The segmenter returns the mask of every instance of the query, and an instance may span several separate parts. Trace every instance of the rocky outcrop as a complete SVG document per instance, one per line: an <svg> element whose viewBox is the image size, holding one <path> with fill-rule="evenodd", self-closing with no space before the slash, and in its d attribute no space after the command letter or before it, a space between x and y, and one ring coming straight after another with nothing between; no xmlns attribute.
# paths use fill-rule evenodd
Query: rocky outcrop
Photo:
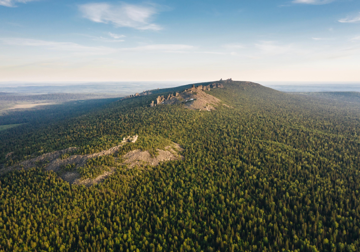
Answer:
<svg viewBox="0 0 360 252"><path fill-rule="evenodd" d="M224 85L221 83L213 83L212 85L211 83L211 88L224 88Z"/></svg>
<svg viewBox="0 0 360 252"><path fill-rule="evenodd" d="M128 142L136 143L135 142L137 141L138 137L138 135L134 135L136 136L129 136L125 138L124 136L122 143L122 144Z"/></svg>
<svg viewBox="0 0 360 252"><path fill-rule="evenodd" d="M40 165L44 165L44 169L47 170L58 171L61 167L65 167L67 165L74 165L78 167L85 165L88 159L94 158L107 155L111 155L115 153L123 146L128 143L134 143L138 140L138 135L131 136L125 137L124 136L123 141L119 145L103 151L96 153L84 155L78 155L73 153L79 148L71 147L67 149L53 152L44 154L35 158L21 162L13 166L7 167L0 170L0 174L15 170L26 169ZM68 154L66 158L62 158L64 154Z"/></svg>
<svg viewBox="0 0 360 252"><path fill-rule="evenodd" d="M156 105L158 105L165 101L165 100L164 96L158 96L156 100Z"/></svg>
<svg viewBox="0 0 360 252"><path fill-rule="evenodd" d="M164 96L158 96L156 99L156 101L152 101L150 104L150 107L154 107L163 103L166 101L171 100L173 98L178 97L181 95L177 92L176 91L175 96L173 93L167 94L169 95L165 98Z"/></svg>
<svg viewBox="0 0 360 252"><path fill-rule="evenodd" d="M183 98L186 100L190 100L181 96L185 94L195 94L200 91L211 91L211 89L218 88L224 88L224 84L222 83L228 83L233 82L231 78L224 81L221 79L220 81L204 86L206 85L201 85L195 86L197 85L193 84L192 87L180 93L176 91L175 95L172 93L168 94L166 98L163 96L158 96L155 101L151 101L150 105L148 106L153 107L154 107L161 104L173 104L177 102L171 101L170 100L174 98L176 99Z"/></svg>
<svg viewBox="0 0 360 252"><path fill-rule="evenodd" d="M141 93L135 93L137 94L127 96L121 99L122 100L136 97L145 96L152 94L152 92L150 91L144 91Z"/></svg>
<svg viewBox="0 0 360 252"><path fill-rule="evenodd" d="M209 85L203 87L203 91L210 91L211 90L211 86Z"/></svg>

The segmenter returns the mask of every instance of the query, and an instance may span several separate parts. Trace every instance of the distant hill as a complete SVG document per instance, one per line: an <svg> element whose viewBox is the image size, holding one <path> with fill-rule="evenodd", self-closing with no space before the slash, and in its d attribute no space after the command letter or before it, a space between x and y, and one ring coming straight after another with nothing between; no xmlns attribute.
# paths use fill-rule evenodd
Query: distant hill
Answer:
<svg viewBox="0 0 360 252"><path fill-rule="evenodd" d="M79 114L33 127L23 125L0 132L0 162L3 166L0 177L0 226L0 248L6 251L210 251L355 251L360 247L360 158L360 107L348 102L334 102L334 98L357 100L357 94L292 94L280 92L256 83L240 81L223 82L223 88L195 90L201 85L206 86L215 82L197 83L169 89L152 90L151 94L113 100ZM63 180L66 173L77 173L80 186ZM204 101L189 109L188 103L202 97L210 98L212 108ZM175 99L179 102L164 102L163 98ZM136 143L126 140L138 135ZM157 106L149 106L160 97Z"/></svg>

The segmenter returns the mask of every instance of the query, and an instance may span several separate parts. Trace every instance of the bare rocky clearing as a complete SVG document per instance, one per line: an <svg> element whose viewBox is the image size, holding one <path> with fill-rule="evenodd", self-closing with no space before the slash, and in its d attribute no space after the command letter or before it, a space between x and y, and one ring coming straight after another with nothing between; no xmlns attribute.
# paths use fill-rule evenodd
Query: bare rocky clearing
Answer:
<svg viewBox="0 0 360 252"><path fill-rule="evenodd" d="M167 105L178 104L183 103L185 108L195 110L204 111L208 111L215 110L215 107L219 105L221 102L221 100L203 91L202 92L202 88L193 88L184 91L177 96L170 97L170 98L162 102L163 104Z"/></svg>
<svg viewBox="0 0 360 252"><path fill-rule="evenodd" d="M134 150L128 153L123 156L124 162L122 163L126 165L130 168L131 168L135 166L155 166L159 165L160 162L168 161L183 160L183 156L182 156L178 153L183 150L179 145L174 143L172 146L169 146L165 147L165 150L157 149L158 154L154 157L152 157L148 151Z"/></svg>
<svg viewBox="0 0 360 252"><path fill-rule="evenodd" d="M193 100L189 102L185 103L185 107L189 109L200 110L210 111L215 109L214 105L215 106L217 106L221 101L217 98L211 95L204 92L204 91L198 90L200 91L196 91L196 93L192 95Z"/></svg>
<svg viewBox="0 0 360 252"><path fill-rule="evenodd" d="M44 154L38 157L24 161L16 165L0 169L0 174L16 170L27 169L40 166L49 171L53 171L58 173L59 177L71 184L90 186L99 183L115 172L116 167L110 167L108 171L105 171L100 175L95 178L82 179L80 175L77 171L77 168L82 167L86 164L89 159L105 156L112 155L118 152L121 147L128 143L135 143L138 138L137 134L136 136L124 138L121 144L112 148L97 153L85 155L70 155L79 148L73 147L62 150ZM173 144L165 147L164 150L157 149L157 155L152 157L148 151L134 150L122 156L123 163L116 163L116 166L125 166L129 169L136 167L157 166L162 162L179 160L183 160L183 157L179 153L184 150L178 144L174 143ZM63 168L69 165L75 166L69 171L64 171ZM65 153L67 157L62 159Z"/></svg>
<svg viewBox="0 0 360 252"><path fill-rule="evenodd" d="M139 149L131 151L126 154L122 157L124 161L122 163L118 163L119 166L126 166L128 170L136 167L140 167L144 168L147 166L158 166L161 162L181 160L185 158L178 153L184 150L179 145L174 143L173 145L165 147L165 150L157 149L158 153L155 157L152 157L148 151L142 151ZM93 179L86 179L82 180L77 172L69 172L65 174L62 178L72 184L76 185L80 185L91 186L100 183L105 179L116 171L116 167L111 167L110 171L106 171L102 174Z"/></svg>
<svg viewBox="0 0 360 252"><path fill-rule="evenodd" d="M227 80L213 83L206 86L200 85L196 86L194 85L190 88L180 93L176 92L175 94L171 93L166 97L162 96L158 96L156 100L151 102L150 107L154 107L163 104L167 105L180 104L184 104L185 108L202 111L208 111L215 110L215 107L221 104L221 100L203 91L210 91L216 88L224 88L223 83L231 83L232 79ZM224 105L230 108L230 107L225 104Z"/></svg>

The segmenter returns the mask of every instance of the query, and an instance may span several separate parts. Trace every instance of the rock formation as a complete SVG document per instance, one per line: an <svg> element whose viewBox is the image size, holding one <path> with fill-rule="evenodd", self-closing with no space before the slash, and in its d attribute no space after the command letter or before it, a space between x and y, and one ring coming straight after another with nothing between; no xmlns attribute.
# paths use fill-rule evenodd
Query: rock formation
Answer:
<svg viewBox="0 0 360 252"><path fill-rule="evenodd" d="M172 93L168 94L166 98L163 96L158 96L156 99L156 101L152 101L149 106L152 107L154 107L165 102L166 104L172 104L175 102L166 102L167 101L171 100L171 99L180 97L180 98L184 96L183 94L189 93L187 94L190 94L199 91L211 91L211 88L224 88L224 85L221 83L228 83L232 82L232 79L231 78L224 81L223 82L221 78L221 82L215 82L206 86L201 85L195 86L195 84L193 84L191 88L187 89L181 93L177 92L176 91L175 95Z"/></svg>
<svg viewBox="0 0 360 252"><path fill-rule="evenodd" d="M165 101L165 100L164 96L158 96L156 100L156 105L158 105Z"/></svg>
<svg viewBox="0 0 360 252"><path fill-rule="evenodd" d="M144 91L141 93L135 93L134 95L130 95L123 98L120 100L132 98L136 97L145 96L152 94L152 92L150 91Z"/></svg>
<svg viewBox="0 0 360 252"><path fill-rule="evenodd" d="M122 143L130 142L135 143L137 141L138 137L138 135L133 136L131 137L132 136L124 137Z"/></svg>

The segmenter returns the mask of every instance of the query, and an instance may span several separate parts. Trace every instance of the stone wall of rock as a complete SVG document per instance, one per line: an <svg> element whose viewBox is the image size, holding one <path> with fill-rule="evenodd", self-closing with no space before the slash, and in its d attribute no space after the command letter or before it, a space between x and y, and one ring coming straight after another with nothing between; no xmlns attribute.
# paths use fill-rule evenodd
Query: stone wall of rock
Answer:
<svg viewBox="0 0 360 252"><path fill-rule="evenodd" d="M144 91L141 93L135 93L134 95L130 95L123 98L122 97L122 101L123 99L127 99L135 97L146 96L152 94L152 92L150 91Z"/></svg>
<svg viewBox="0 0 360 252"><path fill-rule="evenodd" d="M196 86L193 84L191 88L187 89L183 92L191 93L199 91L211 91L211 88L224 88L223 82L224 83L228 83L232 82L232 79L231 78L224 81L221 78L220 82L215 82L206 86L201 85L197 86ZM166 98L163 96L158 96L156 99L156 101L152 101L149 106L152 107L154 107L165 102L166 101L180 96L180 93L176 91L175 96L173 93L169 94Z"/></svg>

